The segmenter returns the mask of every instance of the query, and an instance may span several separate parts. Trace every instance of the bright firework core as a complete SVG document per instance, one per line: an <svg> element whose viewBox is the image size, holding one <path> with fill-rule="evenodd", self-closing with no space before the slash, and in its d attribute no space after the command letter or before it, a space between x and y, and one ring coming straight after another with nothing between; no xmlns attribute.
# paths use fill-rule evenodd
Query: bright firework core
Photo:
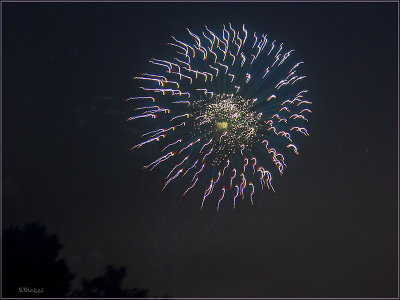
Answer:
<svg viewBox="0 0 400 300"><path fill-rule="evenodd" d="M220 130L224 130L228 129L228 122L216 122L216 128Z"/></svg>
<svg viewBox="0 0 400 300"><path fill-rule="evenodd" d="M230 155L241 151L245 148L250 150L255 140L261 114L256 113L253 108L253 103L257 100L251 99L245 99L239 96L223 94L209 96L207 100L203 100L196 101L195 105L196 109L199 113L196 117L195 128L202 134L209 136L212 141L213 147L217 155L213 161L213 165L217 166L226 161Z"/></svg>

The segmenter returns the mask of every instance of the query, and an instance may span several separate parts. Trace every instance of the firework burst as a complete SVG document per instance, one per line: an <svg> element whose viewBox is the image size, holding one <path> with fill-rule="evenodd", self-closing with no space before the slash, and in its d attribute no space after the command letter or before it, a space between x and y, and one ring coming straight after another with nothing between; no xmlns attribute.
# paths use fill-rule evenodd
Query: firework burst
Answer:
<svg viewBox="0 0 400 300"><path fill-rule="evenodd" d="M272 175L276 173L282 175L286 166L284 152L291 152L300 155L293 139L297 133L308 137L308 131L304 126L308 121L311 102L304 98L308 91L302 88L302 79L307 78L298 73L303 62L293 61L292 54L294 50L284 51L283 44L269 39L266 34L249 33L243 24L240 30L235 30L231 24L222 27L222 32L216 34L207 27L198 35L187 29L188 35L184 41L173 37L169 44L177 51L172 59L150 59L157 73L143 73L133 78L139 80L144 84L140 88L148 94L127 99L136 102L135 114L127 120L143 119L152 130L142 133L143 141L131 148L135 149L149 146L155 143L161 143L160 152L156 158L142 168L152 170L161 164L171 165L163 185L162 191L172 182L180 179L187 183L183 196L197 188L204 188L201 209L207 198L214 194L217 210L228 197L235 209L238 199L248 199L253 204L253 196L257 189L266 189L274 191L272 184Z"/></svg>

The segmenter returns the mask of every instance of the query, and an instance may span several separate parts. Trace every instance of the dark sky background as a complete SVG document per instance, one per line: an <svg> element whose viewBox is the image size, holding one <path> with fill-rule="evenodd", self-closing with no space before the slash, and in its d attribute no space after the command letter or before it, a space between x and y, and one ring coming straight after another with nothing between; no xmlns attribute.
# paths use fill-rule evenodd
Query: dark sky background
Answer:
<svg viewBox="0 0 400 300"><path fill-rule="evenodd" d="M77 274L72 287L77 287L82 277L90 278L102 274L107 264L128 267L124 287L136 286L149 289L151 295L167 294L177 297L397 297L397 259L398 103L397 92L398 40L397 33L398 5L393 3L50 3L2 3L2 66L3 226L20 225L39 220L53 233L57 233L64 248L61 253L73 273ZM148 160L144 154L127 150L137 139L135 128L124 121L133 108L124 99L137 95L138 89L131 76L149 70L148 58L162 57L171 34L178 37L185 34L185 27L196 28L206 24L212 29L229 22L270 34L296 52L296 57L304 61L313 108L308 139L301 142L301 157L289 160L284 176L274 178L276 193L257 193L254 207L243 205L234 211L226 207L217 213L213 206L200 212L201 195L192 194L182 201L174 188L161 192L163 173L145 172L140 167Z"/></svg>

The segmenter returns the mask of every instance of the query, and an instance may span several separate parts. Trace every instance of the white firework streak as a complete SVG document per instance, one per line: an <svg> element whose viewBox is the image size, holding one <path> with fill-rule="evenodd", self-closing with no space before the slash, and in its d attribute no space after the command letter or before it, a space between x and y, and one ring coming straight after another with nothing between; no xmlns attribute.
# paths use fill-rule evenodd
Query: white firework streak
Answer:
<svg viewBox="0 0 400 300"><path fill-rule="evenodd" d="M201 173L204 168L205 164L203 164L200 170L195 173L192 179L192 182L196 176L197 177L200 173Z"/></svg>
<svg viewBox="0 0 400 300"><path fill-rule="evenodd" d="M174 156L173 152L169 152L169 153L159 158L148 165L144 166L143 168L145 169L150 168L150 171L154 169L157 165L173 156Z"/></svg>
<svg viewBox="0 0 400 300"><path fill-rule="evenodd" d="M213 185L213 180L212 178L209 186L206 190L203 196L202 204L201 205L201 209L203 208L205 199L211 194L211 192Z"/></svg>
<svg viewBox="0 0 400 300"><path fill-rule="evenodd" d="M148 144L161 144L161 153L168 149L174 149L142 168L152 170L164 161L174 165L165 178L164 190L169 183L180 176L184 177L191 171L195 173L183 196L197 185L202 185L204 181L199 179L210 174L209 170L219 170L216 179L212 178L204 193L201 208L218 183L223 187L217 201L217 211L227 193L235 193L231 186L236 187L236 194L233 198L233 209L239 193L244 200L246 186L251 187L249 198L252 205L256 188L253 182L260 182L261 190L265 187L274 191L271 183L273 175L262 166L257 165L257 160L265 161L265 154L260 159L254 146L261 143L268 152L267 158L273 163L281 175L286 167L284 155L275 149L283 149L299 154L293 140L297 133L309 137L309 132L301 124L306 124L312 111L308 107L313 103L304 97L308 90L291 91L290 95L297 94L292 100L285 97L286 90L297 88L307 76L298 73L303 62L293 61L293 50L284 50L283 43L270 42L266 34L248 33L244 24L236 30L230 22L219 31L212 31L207 27L198 33L186 28L188 38L178 39L172 36L172 41L167 44L174 49L175 56L171 60L152 58L148 61L159 71L155 74L143 73L132 78L143 84L140 89L151 94L125 99L137 103L152 102L156 104L134 108L137 114L126 118L127 122L143 118L146 123L163 124L185 119L183 123L170 127L160 127L142 134L143 140L130 149L138 149ZM274 79L278 69L285 75L279 79ZM231 176L223 177L227 169L232 171ZM261 94L274 89L275 94ZM183 151L191 153L183 157ZM242 171L238 177L236 169ZM272 147L268 141L274 142ZM244 156L251 155L250 159Z"/></svg>
<svg viewBox="0 0 400 300"><path fill-rule="evenodd" d="M183 177L193 168L197 165L198 161L197 159L194 164L186 170L184 174L183 173Z"/></svg>
<svg viewBox="0 0 400 300"><path fill-rule="evenodd" d="M232 187L232 184L233 180L236 176L236 170L234 167L233 170L234 174L233 175L230 179L230 187Z"/></svg>
<svg viewBox="0 0 400 300"><path fill-rule="evenodd" d="M182 142L182 139L178 139L178 140L174 142L169 144L160 151L162 152L171 146L175 145L176 144Z"/></svg>
<svg viewBox="0 0 400 300"><path fill-rule="evenodd" d="M136 100L146 99L146 100L150 99L154 102L155 102L155 98L154 97L150 97L146 96L147 97L131 97L125 100L125 101Z"/></svg>
<svg viewBox="0 0 400 300"><path fill-rule="evenodd" d="M191 147L195 144L199 142L200 142L200 138L196 140L197 141L192 142L180 150L178 154L179 154L190 147Z"/></svg>
<svg viewBox="0 0 400 300"><path fill-rule="evenodd" d="M201 153L203 150L205 146L209 145L212 141L213 139L212 138L208 141L210 142L205 143L202 147L199 153Z"/></svg>
<svg viewBox="0 0 400 300"><path fill-rule="evenodd" d="M288 146L287 144L287 148L292 148L296 155L300 155L299 154L297 147L293 144L289 144Z"/></svg>
<svg viewBox="0 0 400 300"><path fill-rule="evenodd" d="M191 102L190 104L190 101L174 101L170 103L178 104L182 103L183 104L187 104L185 105L190 106Z"/></svg>
<svg viewBox="0 0 400 300"><path fill-rule="evenodd" d="M142 75L147 75L147 77L143 76L133 77L133 79L144 80L146 80L156 82L160 85L158 86L164 87L166 83L167 84L174 84L177 90L178 88L179 90L179 83L178 83L175 81L170 81L165 78L167 77L157 75L149 74L144 74Z"/></svg>
<svg viewBox="0 0 400 300"><path fill-rule="evenodd" d="M236 205L236 198L238 197L239 193L239 189L238 185L235 185L236 190L236 194L233 199L233 209L235 209Z"/></svg>
<svg viewBox="0 0 400 300"><path fill-rule="evenodd" d="M171 130L175 130L175 127L169 127L171 128L163 129L163 128L148 132L141 135L143 137L147 135L151 135L151 137L153 137L161 133L163 133L167 132Z"/></svg>
<svg viewBox="0 0 400 300"><path fill-rule="evenodd" d="M174 170L185 162L189 157L190 156L186 156L179 164L175 165L168 175L167 175L166 179L168 179L171 174Z"/></svg>
<svg viewBox="0 0 400 300"><path fill-rule="evenodd" d="M242 183L240 185L240 193L242 196L242 201L244 198L244 190L246 186L246 181L247 183L245 175L242 173L241 175L242 179Z"/></svg>
<svg viewBox="0 0 400 300"><path fill-rule="evenodd" d="M253 200L253 195L255 190L254 186L252 182L249 182L249 186L253 187L252 188L252 190L250 196L250 200L252 205L254 205Z"/></svg>
<svg viewBox="0 0 400 300"><path fill-rule="evenodd" d="M213 191L214 187L219 180L220 180L221 176L221 172L219 170L217 178L213 183L211 190L211 194Z"/></svg>
<svg viewBox="0 0 400 300"><path fill-rule="evenodd" d="M222 187L222 194L218 201L217 208L217 212L219 209L220 203L223 199L225 194L225 187Z"/></svg>
<svg viewBox="0 0 400 300"><path fill-rule="evenodd" d="M207 157L209 155L210 155L213 150L213 148L211 148L208 153L205 154L202 160L203 163L204 161Z"/></svg>
<svg viewBox="0 0 400 300"><path fill-rule="evenodd" d="M155 141L159 141L161 137L165 137L165 135L160 135L160 136L153 138L150 139L134 146L130 149L132 150L136 148L140 148L144 145L151 142Z"/></svg>
<svg viewBox="0 0 400 300"><path fill-rule="evenodd" d="M179 176L179 175L183 170L184 169L180 169L174 176L167 180L167 181L162 189L162 192L170 182Z"/></svg>
<svg viewBox="0 0 400 300"><path fill-rule="evenodd" d="M302 115L300 114L294 114L289 117L291 120L292 118L295 119L299 119L298 118L305 120L307 123L308 121L309 120Z"/></svg>
<svg viewBox="0 0 400 300"><path fill-rule="evenodd" d="M246 167L248 164L248 159L246 158L244 158L243 171L244 174L246 171Z"/></svg>
<svg viewBox="0 0 400 300"><path fill-rule="evenodd" d="M272 178L271 174L267 169L266 171L263 167L259 167L257 170L259 173L260 171L260 184L262 188L266 185L269 191L269 189L271 189L275 192L272 186L271 179L272 181Z"/></svg>
<svg viewBox="0 0 400 300"><path fill-rule="evenodd" d="M306 136L309 136L307 129L302 127L301 128L299 127L293 126L295 127L292 127L288 130L292 131L290 130L296 130L296 131L301 133Z"/></svg>
<svg viewBox="0 0 400 300"><path fill-rule="evenodd" d="M299 112L301 113L306 112L312 113L313 112L309 109L303 109Z"/></svg>
<svg viewBox="0 0 400 300"><path fill-rule="evenodd" d="M198 178L196 178L193 184L188 187L190 188L187 188L183 194L183 196L191 189L195 186L198 180Z"/></svg>
<svg viewBox="0 0 400 300"><path fill-rule="evenodd" d="M157 108L155 109L160 109L160 107L158 106L145 106L147 107L143 107L135 108L135 110L148 109L152 109Z"/></svg>
<svg viewBox="0 0 400 300"><path fill-rule="evenodd" d="M183 115L179 115L174 117L169 120L172 121L178 118L184 117L189 118L190 116L190 114L181 114Z"/></svg>
<svg viewBox="0 0 400 300"><path fill-rule="evenodd" d="M223 168L222 177L224 175L225 171L225 170L229 165L230 161L228 158L226 166Z"/></svg>
<svg viewBox="0 0 400 300"><path fill-rule="evenodd" d="M254 175L256 171L255 168L255 167L257 163L257 161L255 157L254 158L253 156L252 161L254 160L253 165L252 163L253 175Z"/></svg>
<svg viewBox="0 0 400 300"><path fill-rule="evenodd" d="M148 117L155 118L158 116L154 114L144 114L146 115L141 115L127 118L127 121L129 121L141 118L146 118Z"/></svg>

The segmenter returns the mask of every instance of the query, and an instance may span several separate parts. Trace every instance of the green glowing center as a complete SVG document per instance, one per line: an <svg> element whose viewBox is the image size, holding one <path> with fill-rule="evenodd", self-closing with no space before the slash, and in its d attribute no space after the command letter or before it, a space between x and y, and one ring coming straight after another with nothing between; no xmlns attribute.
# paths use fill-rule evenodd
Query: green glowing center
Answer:
<svg viewBox="0 0 400 300"><path fill-rule="evenodd" d="M220 130L226 130L228 127L228 123L226 122L217 122L216 125L217 129Z"/></svg>

